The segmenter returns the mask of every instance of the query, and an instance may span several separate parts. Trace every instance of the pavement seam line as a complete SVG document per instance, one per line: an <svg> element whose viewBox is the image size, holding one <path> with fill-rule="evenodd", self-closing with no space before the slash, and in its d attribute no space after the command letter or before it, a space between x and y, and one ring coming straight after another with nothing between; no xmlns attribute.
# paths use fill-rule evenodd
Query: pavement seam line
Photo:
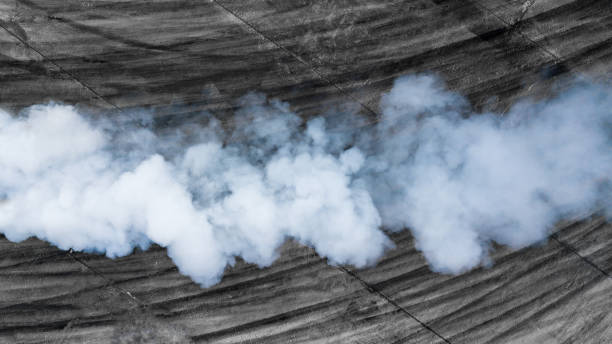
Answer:
<svg viewBox="0 0 612 344"><path fill-rule="evenodd" d="M390 297L380 290L376 288L366 281L364 280L351 270L342 266L337 267L337 269L347 274L357 281L369 292L378 296L399 310L410 318L417 322L420 326L427 330L442 340L446 343L451 344L450 340L445 337L430 326L426 323L408 311L407 309L400 305Z"/></svg>
<svg viewBox="0 0 612 344"><path fill-rule="evenodd" d="M141 307L145 306L145 303L144 303L134 296L131 292L126 289L116 285L116 281L113 280L105 276L103 273L91 266L81 259L74 255L74 251L71 249L66 253L78 263L99 277L106 281L106 286L116 290L126 295L132 299L137 305Z"/></svg>
<svg viewBox="0 0 612 344"><path fill-rule="evenodd" d="M612 275L598 265L587 257L581 254L578 250L568 243L560 239L557 233L554 233L549 236L561 246L575 255L585 263L609 279L612 279Z"/></svg>
<svg viewBox="0 0 612 344"><path fill-rule="evenodd" d="M66 75L72 79L96 97L120 112L123 110L115 104L108 100L99 93L94 89L81 80L75 75L64 68L52 59L48 57L41 51L33 46L16 34L9 29L0 21L0 27L10 35L16 39L22 44L43 58L44 61L47 61L57 68L58 68L60 72Z"/></svg>
<svg viewBox="0 0 612 344"><path fill-rule="evenodd" d="M227 13L239 21L263 39L270 42L279 49L283 51L305 66L318 78L334 88L350 100L355 102L358 104L377 119L382 117L381 115L366 104L353 96L345 89L340 86L322 73L314 66L312 64L282 45L274 39L257 28L237 13L222 3L218 0L209 0Z"/></svg>

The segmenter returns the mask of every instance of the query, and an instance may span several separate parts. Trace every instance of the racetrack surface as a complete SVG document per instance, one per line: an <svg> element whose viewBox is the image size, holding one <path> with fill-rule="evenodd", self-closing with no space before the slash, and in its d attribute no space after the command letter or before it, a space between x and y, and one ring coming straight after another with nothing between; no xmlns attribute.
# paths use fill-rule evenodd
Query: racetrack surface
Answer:
<svg viewBox="0 0 612 344"><path fill-rule="evenodd" d="M441 76L452 89L466 96L475 108L502 111L524 96L545 97L580 72L606 80L612 75L612 5L609 1L577 0L503 0L320 1L280 0L268 1L184 0L148 1L0 0L0 105L14 112L24 107L53 100L79 105L108 115L140 107L154 112L158 128L196 122L204 109L229 122L237 98L252 90L289 102L293 110L305 117L324 113L334 106L350 104L367 116L377 117L378 101L398 75L431 71ZM162 248L156 246L113 261L101 255L62 251L35 238L17 244L0 239L0 343L182 343L186 342L243 343L612 343L612 283L612 226L597 215L560 223L549 241L517 251L495 247L492 265L455 276L431 272L408 231L390 235L396 245L375 267L359 269L329 265L311 249L291 241L282 247L278 261L264 269L240 262L227 270L220 284L204 290L179 273Z"/></svg>

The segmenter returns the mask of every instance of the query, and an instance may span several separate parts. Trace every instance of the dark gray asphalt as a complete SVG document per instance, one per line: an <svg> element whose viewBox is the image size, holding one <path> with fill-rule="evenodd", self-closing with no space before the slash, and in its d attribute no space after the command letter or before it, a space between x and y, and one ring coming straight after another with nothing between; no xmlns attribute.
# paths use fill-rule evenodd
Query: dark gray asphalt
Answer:
<svg viewBox="0 0 612 344"><path fill-rule="evenodd" d="M351 103L373 117L381 93L389 89L394 77L413 72L436 72L453 88L467 96L475 107L502 111L519 97L550 95L552 86L580 72L604 79L612 76L612 3L606 0L527 0L290 1L168 0L162 1L0 0L0 105L11 110L51 100L80 105L98 111L144 107L155 110L160 127L195 121L203 108L228 121L236 98L253 89L289 102L301 116L320 114L335 104ZM515 252L499 246L493 253L494 264L456 277L431 273L408 232L393 235L397 248L387 254L375 268L330 267L310 249L291 242L283 246L278 262L264 269L241 263L227 271L221 284L204 290L179 273L159 246L114 261L97 255L61 251L34 238L18 244L0 239L0 343L304 343L612 343L612 281L612 226L596 216L583 221L559 224L559 231L551 241Z"/></svg>

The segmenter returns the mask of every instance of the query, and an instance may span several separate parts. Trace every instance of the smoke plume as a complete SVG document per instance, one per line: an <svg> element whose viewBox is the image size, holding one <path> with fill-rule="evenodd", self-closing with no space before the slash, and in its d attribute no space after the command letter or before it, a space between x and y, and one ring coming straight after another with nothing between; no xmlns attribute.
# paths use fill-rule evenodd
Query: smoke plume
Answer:
<svg viewBox="0 0 612 344"><path fill-rule="evenodd" d="M151 118L142 112L102 119L82 114L73 106L54 104L32 106L15 116L0 111L0 231L15 242L35 236L67 249L101 252L113 258L131 253L134 247L155 243L164 246L181 271L203 285L213 285L236 256L265 267L275 260L278 246L289 237L311 246L334 264L372 265L392 244L381 228L412 231L421 250L434 270L457 274L486 262L491 241L517 248L545 239L556 220L602 209L612 214L610 178L612 174L612 92L604 85L581 82L552 99L538 102L527 100L515 105L505 115L471 112L467 100L445 89L443 83L432 75L402 76L381 101L382 118L376 124L351 128L336 115L333 120L322 116L305 121L291 111L289 105L257 94L244 96L230 126L204 114L209 124L153 131ZM351 114L351 124L359 121L358 114Z"/></svg>

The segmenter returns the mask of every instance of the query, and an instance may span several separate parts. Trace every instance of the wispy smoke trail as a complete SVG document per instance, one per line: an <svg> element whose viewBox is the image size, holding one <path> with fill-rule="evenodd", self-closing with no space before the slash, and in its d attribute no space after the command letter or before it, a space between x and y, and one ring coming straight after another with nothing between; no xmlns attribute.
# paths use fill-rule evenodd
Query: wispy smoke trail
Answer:
<svg viewBox="0 0 612 344"><path fill-rule="evenodd" d="M373 264L392 243L379 228L412 229L418 246L435 270L457 274L485 262L491 240L517 248L542 240L559 218L598 209L612 209L609 199L612 170L612 92L602 85L580 84L549 101L517 103L505 116L470 113L466 99L445 89L442 83L431 75L402 77L381 101L382 121L371 127L352 132L320 117L304 123L286 104L254 94L243 97L233 130L212 119L209 124L161 134L120 120L89 119L70 106L54 104L33 106L17 116L0 113L0 231L15 242L34 235L64 248L102 252L112 257L131 253L134 246L147 246L151 241L165 247L181 271L205 286L215 283L236 255L263 266L274 262L278 246L289 236L311 246L333 263L361 265Z"/></svg>

